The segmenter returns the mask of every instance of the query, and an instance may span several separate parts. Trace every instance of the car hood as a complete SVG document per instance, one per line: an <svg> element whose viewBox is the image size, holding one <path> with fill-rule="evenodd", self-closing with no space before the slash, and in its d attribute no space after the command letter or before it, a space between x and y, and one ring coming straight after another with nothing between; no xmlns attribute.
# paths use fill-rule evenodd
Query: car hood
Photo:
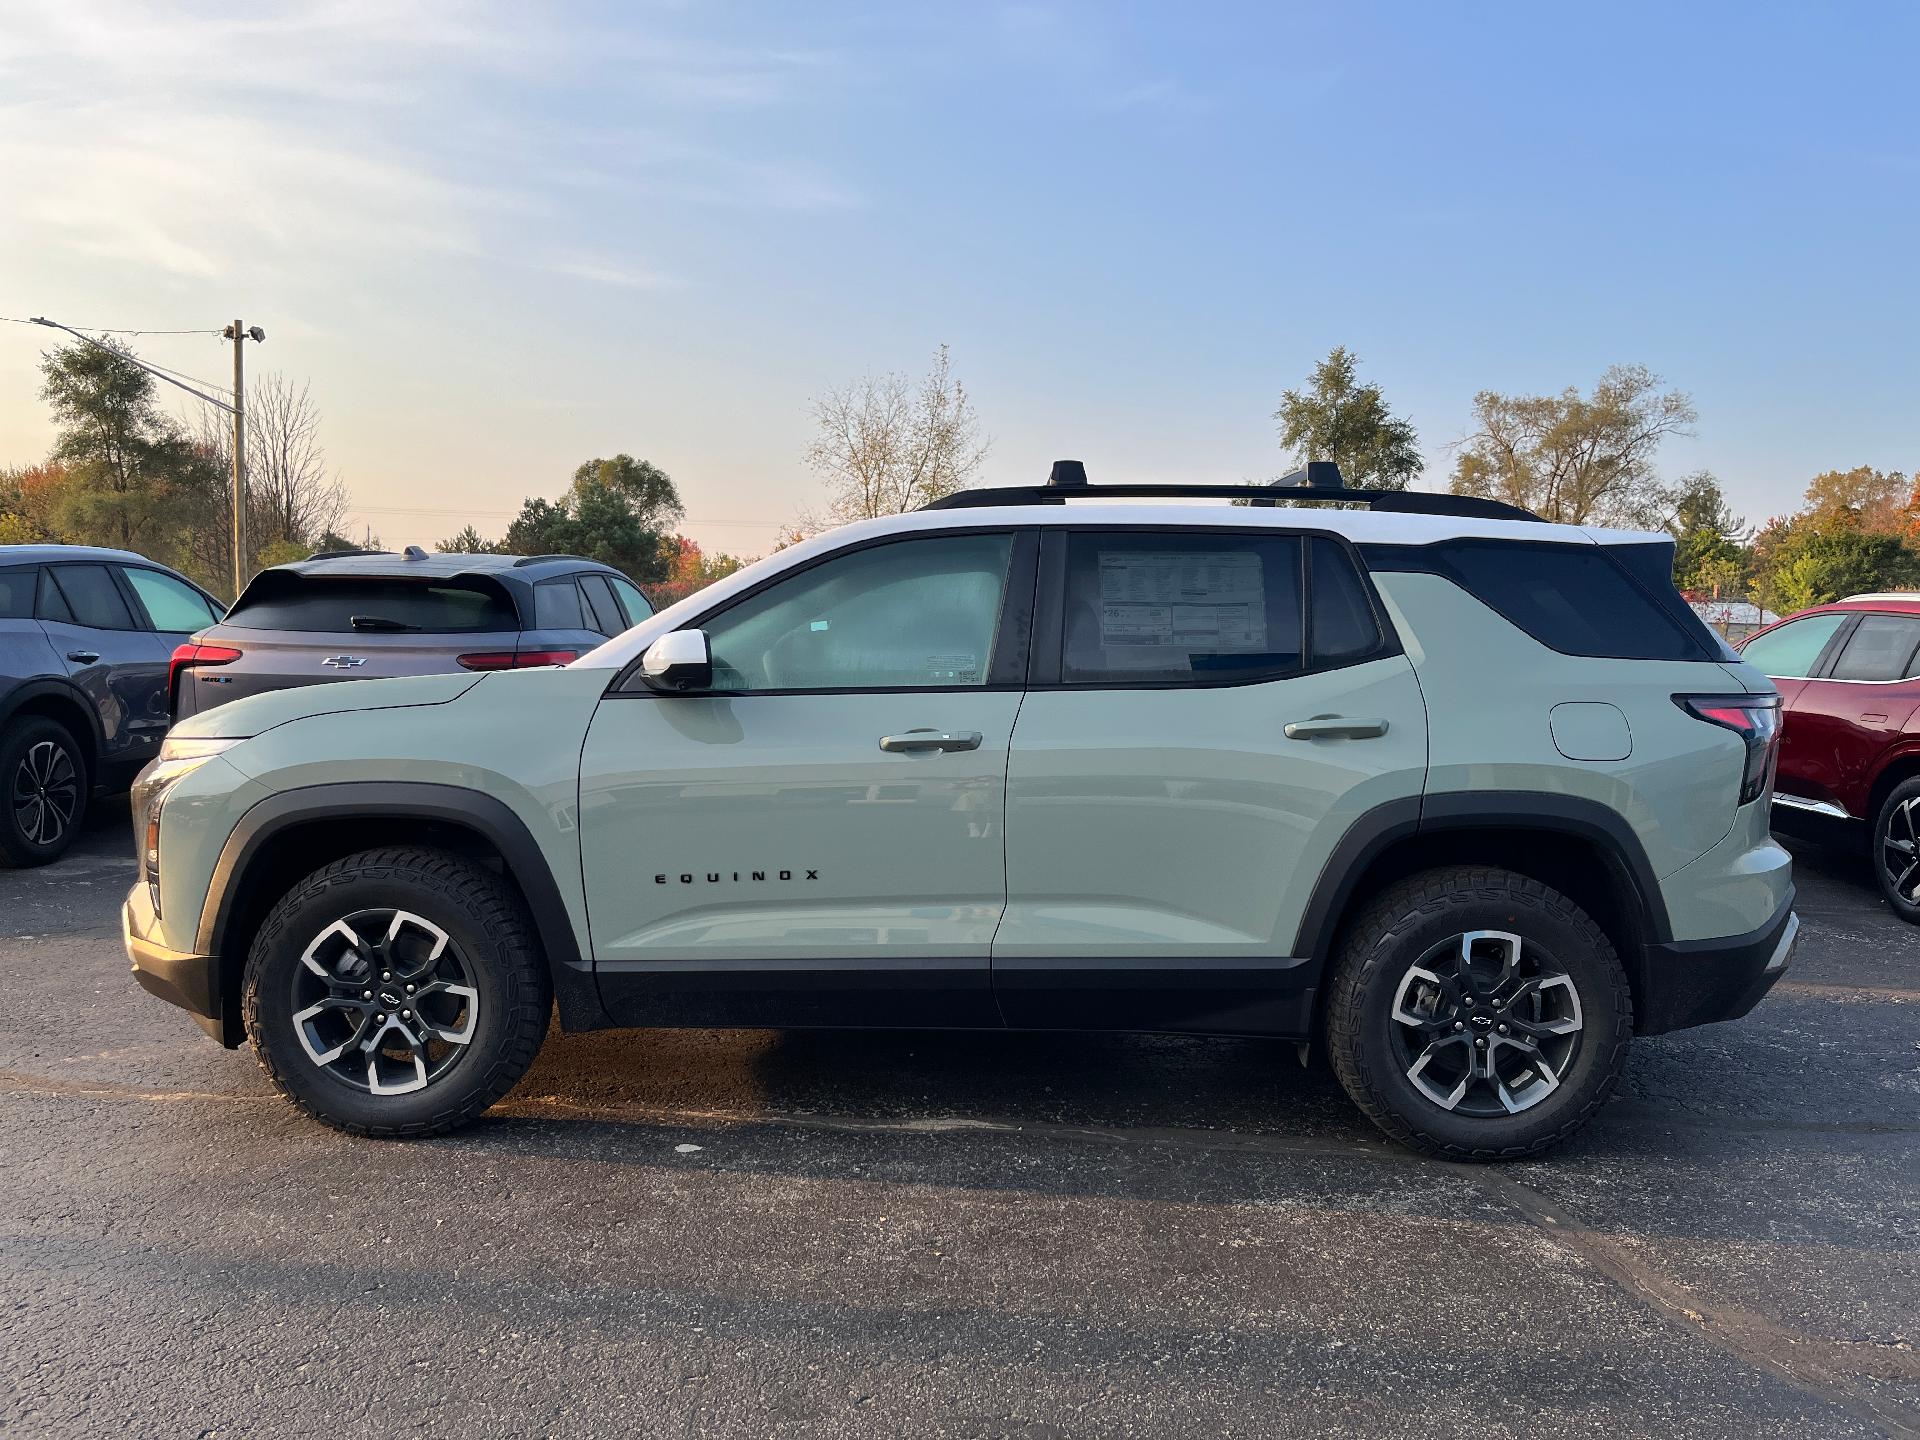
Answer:
<svg viewBox="0 0 1920 1440"><path fill-rule="evenodd" d="M187 738L249 738L291 721L337 713L451 703L487 677L469 673L453 673L298 686L236 700L181 721L170 730L169 736Z"/></svg>

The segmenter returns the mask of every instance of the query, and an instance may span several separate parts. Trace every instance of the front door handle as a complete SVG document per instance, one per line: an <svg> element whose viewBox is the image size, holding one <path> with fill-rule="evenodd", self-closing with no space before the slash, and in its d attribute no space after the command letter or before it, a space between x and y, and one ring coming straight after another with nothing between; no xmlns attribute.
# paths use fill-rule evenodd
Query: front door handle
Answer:
<svg viewBox="0 0 1920 1440"><path fill-rule="evenodd" d="M1389 727L1386 719L1370 718L1351 718L1334 715L1320 715L1307 720L1287 723L1284 727L1284 734L1288 739L1305 740L1329 738L1373 738L1386 734Z"/></svg>
<svg viewBox="0 0 1920 1440"><path fill-rule="evenodd" d="M884 751L896 753L914 753L975 750L982 744L981 732L945 732L928 729L916 729L897 735L882 736L878 746Z"/></svg>
<svg viewBox="0 0 1920 1440"><path fill-rule="evenodd" d="M90 665L97 662L100 658L99 653L85 650L68 651L66 657L71 662Z"/></svg>

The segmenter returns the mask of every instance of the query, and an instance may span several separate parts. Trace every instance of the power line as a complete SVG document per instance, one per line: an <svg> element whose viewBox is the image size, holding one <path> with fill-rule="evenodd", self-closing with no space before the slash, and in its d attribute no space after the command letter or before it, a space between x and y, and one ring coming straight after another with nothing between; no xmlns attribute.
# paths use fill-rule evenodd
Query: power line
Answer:
<svg viewBox="0 0 1920 1440"><path fill-rule="evenodd" d="M222 332L217 329L135 329L112 327L78 326L76 328L100 334L155 335L201 335L220 337ZM24 324L40 323L35 319L0 316L0 321Z"/></svg>
<svg viewBox="0 0 1920 1440"><path fill-rule="evenodd" d="M205 402L231 414L236 414L239 397L237 390L235 404L204 393L163 371L123 351L117 350L72 327L41 317L36 317L25 322L64 331L86 344L106 351L165 381Z"/></svg>

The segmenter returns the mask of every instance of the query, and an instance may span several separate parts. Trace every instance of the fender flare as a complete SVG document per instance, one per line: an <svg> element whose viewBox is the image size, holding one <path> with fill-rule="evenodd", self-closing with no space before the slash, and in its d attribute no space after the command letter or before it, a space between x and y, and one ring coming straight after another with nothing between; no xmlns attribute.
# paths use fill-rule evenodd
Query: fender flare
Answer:
<svg viewBox="0 0 1920 1440"><path fill-rule="evenodd" d="M45 677L27 681L11 691L0 705L0 727L11 721L17 712L36 699L51 697L68 703L85 717L90 752L87 758L90 767L97 771L105 748L104 731L96 708L81 689L64 678Z"/></svg>
<svg viewBox="0 0 1920 1440"><path fill-rule="evenodd" d="M1672 939L1670 922L1656 874L1637 835L1620 814L1595 800L1544 792L1460 791L1391 800L1358 816L1335 847L1318 878L1298 928L1292 953L1324 963L1330 959L1333 941L1363 873L1392 845L1409 837L1452 831L1488 830L1554 832L1591 843L1606 859L1614 879L1633 900L1642 944L1664 944ZM1621 956L1630 965L1638 957Z"/></svg>
<svg viewBox="0 0 1920 1440"><path fill-rule="evenodd" d="M227 932L249 868L277 834L316 820L381 818L437 821L475 833L495 848L526 900L548 964L563 1026L567 1031L602 1028L612 1023L601 1001L589 954L584 953L563 897L547 861L524 821L500 798L462 787L429 782L341 782L289 789L266 797L247 810L225 841L215 866L197 927L196 950L220 958L222 971L246 958L226 955Z"/></svg>

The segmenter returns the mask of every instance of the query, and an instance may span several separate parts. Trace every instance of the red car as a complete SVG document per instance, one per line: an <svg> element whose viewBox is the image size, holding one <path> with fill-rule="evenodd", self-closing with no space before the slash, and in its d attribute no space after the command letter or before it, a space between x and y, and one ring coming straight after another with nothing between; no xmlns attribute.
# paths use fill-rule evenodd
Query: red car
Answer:
<svg viewBox="0 0 1920 1440"><path fill-rule="evenodd" d="M1752 635L1740 647L1744 658L1773 678L1783 697L1784 726L1774 799L1776 828L1813 833L1859 821L1867 826L1876 877L1896 914L1920 925L1920 593L1859 595L1798 613Z"/></svg>

